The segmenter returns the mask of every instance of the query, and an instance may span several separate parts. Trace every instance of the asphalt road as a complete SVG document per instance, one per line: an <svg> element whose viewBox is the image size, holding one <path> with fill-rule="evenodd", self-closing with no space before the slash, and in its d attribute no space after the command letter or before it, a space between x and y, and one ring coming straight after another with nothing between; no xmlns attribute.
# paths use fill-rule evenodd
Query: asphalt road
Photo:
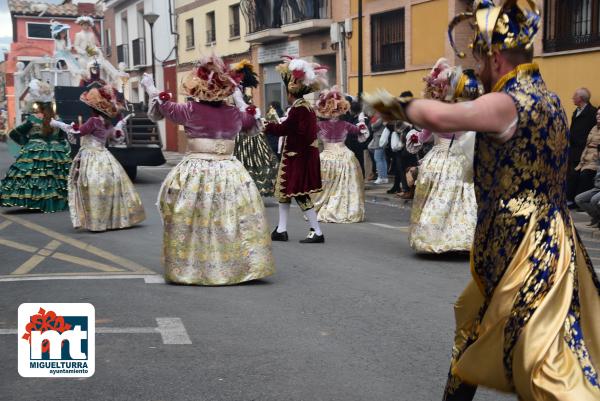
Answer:
<svg viewBox="0 0 600 401"><path fill-rule="evenodd" d="M347 225L324 225L325 245L299 245L307 230L298 208L291 209L290 242L273 244L278 272L269 279L232 287L188 287L163 284L160 275L161 223L154 204L158 189L169 168L141 168L136 184L145 205L148 218L141 226L126 230L97 233L73 230L67 212L47 215L6 209L0 212L0 348L3 361L0 371L0 400L271 401L396 401L441 400L453 337L453 302L468 280L468 259L460 256L423 258L415 255L407 245L408 209L368 203L366 223ZM9 331L17 327L17 308L23 302L90 302L96 308L96 373L87 379L49 379L21 378L17 371L17 336ZM172 344L154 329L164 317L177 321L183 344ZM515 398L482 390L475 400L510 400ZM11 161L4 144L0 144L0 172L2 176ZM269 222L276 223L277 209L274 200L266 200Z"/></svg>

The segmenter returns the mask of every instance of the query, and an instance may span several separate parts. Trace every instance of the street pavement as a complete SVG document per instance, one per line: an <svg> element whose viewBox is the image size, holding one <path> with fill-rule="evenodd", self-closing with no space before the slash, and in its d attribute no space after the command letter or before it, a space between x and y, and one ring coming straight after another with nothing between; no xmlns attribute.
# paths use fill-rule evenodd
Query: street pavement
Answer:
<svg viewBox="0 0 600 401"><path fill-rule="evenodd" d="M0 350L4 360L0 375L0 400L273 401L419 401L440 400L447 373L453 335L453 302L469 279L468 257L461 255L421 258L408 247L407 234L410 205L384 193L386 188L368 188L367 221L356 225L324 225L326 244L304 245L297 242L306 235L307 227L297 206L293 208L289 226L290 242L272 244L278 272L268 279L232 287L201 287L166 285L162 280L160 258L162 229L155 203L159 186L171 165L140 169L136 183L146 209L147 221L131 229L101 233L73 230L67 213L41 214L11 209L0 210ZM23 302L91 302L96 308L96 373L87 379L47 379L21 378L17 371L17 336L12 332L17 326L17 307ZM591 229L584 229L585 217L577 214L576 219L595 262L600 260L600 244ZM479 401L511 400L515 398L482 389L475 399ZM4 144L0 144L0 172L2 176L12 161ZM273 199L266 199L266 210L271 225L276 224L277 206ZM172 330L160 331L165 324Z"/></svg>

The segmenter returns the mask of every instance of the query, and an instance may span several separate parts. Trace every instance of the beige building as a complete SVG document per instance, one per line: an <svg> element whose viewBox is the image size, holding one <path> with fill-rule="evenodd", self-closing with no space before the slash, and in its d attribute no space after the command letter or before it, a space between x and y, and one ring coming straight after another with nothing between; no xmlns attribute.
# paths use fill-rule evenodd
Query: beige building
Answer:
<svg viewBox="0 0 600 401"><path fill-rule="evenodd" d="M250 45L243 38L243 33L246 29L246 25L240 10L240 0L175 0L175 12L177 16L177 25L179 34L178 53L178 82L190 70L202 55L209 55L213 51L230 63L238 61L244 58L250 58Z"/></svg>

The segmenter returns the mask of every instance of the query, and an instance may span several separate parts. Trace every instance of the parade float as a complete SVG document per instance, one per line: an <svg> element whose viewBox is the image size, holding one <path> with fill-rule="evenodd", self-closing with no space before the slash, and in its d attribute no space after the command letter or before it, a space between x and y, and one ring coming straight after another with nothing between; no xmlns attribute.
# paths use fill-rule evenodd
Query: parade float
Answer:
<svg viewBox="0 0 600 401"><path fill-rule="evenodd" d="M118 93L126 107L123 117L130 115L127 121L125 142L117 144L108 144L108 148L123 166L133 180L136 176L138 166L157 166L165 163L158 126L147 118L147 114L139 104L133 104L126 99L123 91L129 79L129 75L122 66L118 69L104 57L92 33L84 29L76 34L74 44L70 43L68 32L71 26L64 24L52 23L52 35L55 42L55 49L52 55L34 58L27 63L19 62L15 74L15 106L17 123L24 120L27 116L26 98L29 84L34 78L48 83L54 88L54 106L57 114L64 122L79 124L91 116L89 108L79 100L81 94L93 87L111 85ZM85 17L80 17L76 22L83 26L88 22ZM72 144L73 155L78 151L79 144Z"/></svg>

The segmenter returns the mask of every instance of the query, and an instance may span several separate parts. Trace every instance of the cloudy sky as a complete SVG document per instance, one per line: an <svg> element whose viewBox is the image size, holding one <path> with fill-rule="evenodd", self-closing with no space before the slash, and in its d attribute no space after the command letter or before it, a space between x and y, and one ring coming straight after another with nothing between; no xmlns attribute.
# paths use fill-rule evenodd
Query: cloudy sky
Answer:
<svg viewBox="0 0 600 401"><path fill-rule="evenodd" d="M8 0L0 0L0 48L8 48L12 40L12 28L10 16L8 9ZM39 2L52 3L56 4L63 2L60 0L46 0ZM0 53L0 61L4 55L1 54Z"/></svg>

